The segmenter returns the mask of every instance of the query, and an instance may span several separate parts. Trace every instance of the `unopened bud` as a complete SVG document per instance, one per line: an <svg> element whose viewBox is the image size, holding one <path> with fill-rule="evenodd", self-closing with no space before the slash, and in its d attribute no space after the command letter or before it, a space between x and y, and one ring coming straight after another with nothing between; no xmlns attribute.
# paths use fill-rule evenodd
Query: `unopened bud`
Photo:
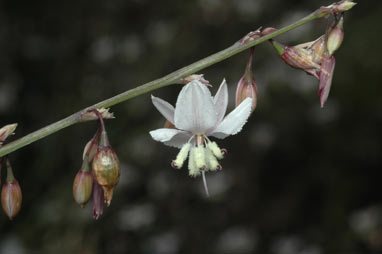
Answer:
<svg viewBox="0 0 382 254"><path fill-rule="evenodd" d="M243 101L247 98L252 98L252 104L251 111L252 113L255 109L257 104L257 85L253 75L252 68L253 51L252 47L251 50L250 57L245 70L244 74L237 84L236 93L236 107Z"/></svg>
<svg viewBox="0 0 382 254"><path fill-rule="evenodd" d="M76 202L83 208L84 208L86 204L89 200L91 196L92 192L93 184L93 177L90 171L89 170L89 163L87 159L87 158L83 161L83 165L76 175L73 185L73 196Z"/></svg>
<svg viewBox="0 0 382 254"><path fill-rule="evenodd" d="M93 164L92 165L95 178L99 185L103 188L105 200L108 206L109 206L112 199L114 187L119 181L120 173L121 173L119 160L116 154L110 145L107 136L106 131L102 131L101 136L101 141L99 147L97 148L97 152L93 160Z"/></svg>
<svg viewBox="0 0 382 254"><path fill-rule="evenodd" d="M348 0L343 0L341 1L336 4L335 5L333 9L334 12L344 12L349 10L354 6L357 4L353 2Z"/></svg>
<svg viewBox="0 0 382 254"><path fill-rule="evenodd" d="M18 182L14 177L14 176L9 162L7 158L7 178L2 188L1 197L1 202L4 212L6 213L10 220L11 220L17 215L21 208L22 200L22 194L21 189Z"/></svg>
<svg viewBox="0 0 382 254"><path fill-rule="evenodd" d="M327 47L329 55L333 55L334 52L338 50L342 43L344 38L343 21L343 16L341 16L338 22L330 32L328 36L327 45Z"/></svg>
<svg viewBox="0 0 382 254"><path fill-rule="evenodd" d="M0 130L0 147L4 141L5 141L8 136L12 135L17 126L17 123L13 124L11 124L3 126Z"/></svg>

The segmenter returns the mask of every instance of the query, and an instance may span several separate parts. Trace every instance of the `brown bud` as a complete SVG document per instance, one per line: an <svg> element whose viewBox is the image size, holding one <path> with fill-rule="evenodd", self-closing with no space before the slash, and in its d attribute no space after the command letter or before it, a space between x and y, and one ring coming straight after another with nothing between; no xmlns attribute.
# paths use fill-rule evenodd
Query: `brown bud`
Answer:
<svg viewBox="0 0 382 254"><path fill-rule="evenodd" d="M8 179L3 186L2 188L1 197L1 201L4 212L6 213L10 220L11 220L17 215L20 210L22 202L22 192L17 180L10 181L9 183Z"/></svg>
<svg viewBox="0 0 382 254"><path fill-rule="evenodd" d="M86 204L89 200L91 196L92 192L93 184L93 177L90 171L85 169L86 170L80 169L77 174L74 180L73 187L73 196L76 202L83 208L84 208ZM84 163L88 163L87 159Z"/></svg>
<svg viewBox="0 0 382 254"><path fill-rule="evenodd" d="M92 165L95 178L99 185L103 188L104 192L105 201L109 207L113 194L114 186L118 183L121 171L120 168L120 164L118 158L116 154L110 145L108 141L106 132L102 130L101 136L101 140L100 145L97 150L97 152L93 160L93 164Z"/></svg>

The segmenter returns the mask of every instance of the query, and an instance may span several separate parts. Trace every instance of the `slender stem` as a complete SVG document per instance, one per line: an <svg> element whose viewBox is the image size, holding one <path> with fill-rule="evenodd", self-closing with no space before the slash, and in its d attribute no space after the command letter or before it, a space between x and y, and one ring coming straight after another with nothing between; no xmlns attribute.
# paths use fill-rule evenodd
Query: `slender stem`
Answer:
<svg viewBox="0 0 382 254"><path fill-rule="evenodd" d="M163 77L147 83L90 106L61 120L51 124L10 143L0 148L0 157L10 153L58 131L64 128L68 127L81 121L81 114L89 110L112 106L146 93L173 84L179 84L181 79L226 59L247 49L269 40L270 39L285 33L315 19L320 18L331 12L321 8L292 24L259 38L243 42L238 42L227 48L212 55L202 59L167 75Z"/></svg>

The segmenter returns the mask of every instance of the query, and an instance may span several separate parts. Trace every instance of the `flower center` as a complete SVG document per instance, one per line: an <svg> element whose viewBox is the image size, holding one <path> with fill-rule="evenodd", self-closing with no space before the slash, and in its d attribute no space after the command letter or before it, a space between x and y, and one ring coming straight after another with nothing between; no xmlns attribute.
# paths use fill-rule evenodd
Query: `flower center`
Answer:
<svg viewBox="0 0 382 254"><path fill-rule="evenodd" d="M188 163L189 175L192 177L196 177L202 174L203 181L207 196L209 196L207 185L205 177L205 172L212 171L220 171L222 168L218 161L223 158L227 151L226 149L220 149L216 143L217 142L210 141L207 136L203 135L193 135L187 143L183 145L176 158L171 164L173 168L181 168L188 156ZM191 142L194 138L194 144L191 144Z"/></svg>

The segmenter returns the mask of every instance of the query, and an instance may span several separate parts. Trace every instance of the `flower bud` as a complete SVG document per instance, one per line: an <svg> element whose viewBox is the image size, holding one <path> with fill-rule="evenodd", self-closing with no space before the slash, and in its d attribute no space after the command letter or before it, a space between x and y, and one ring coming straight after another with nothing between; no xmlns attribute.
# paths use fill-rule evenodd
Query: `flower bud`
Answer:
<svg viewBox="0 0 382 254"><path fill-rule="evenodd" d="M253 75L252 68L253 51L252 47L251 50L250 57L245 70L244 74L237 84L236 93L236 107L243 101L248 97L252 98L252 102L251 113L255 110L257 102L257 85Z"/></svg>
<svg viewBox="0 0 382 254"><path fill-rule="evenodd" d="M335 4L334 3L333 11L336 12L344 12L349 10L354 6L357 4L355 3L350 0L343 0L339 2Z"/></svg>
<svg viewBox="0 0 382 254"><path fill-rule="evenodd" d="M104 192L102 188L97 182L98 181L94 181L93 188L93 217L96 221L103 213L104 197Z"/></svg>
<svg viewBox="0 0 382 254"><path fill-rule="evenodd" d="M110 145L108 140L106 131L102 131L101 135L101 139L99 147L97 148L97 152L93 160L93 164L92 165L95 178L99 185L103 188L105 201L109 207L113 194L114 186L118 183L121 171L120 168L120 164L118 158L116 154Z"/></svg>
<svg viewBox="0 0 382 254"><path fill-rule="evenodd" d="M328 36L327 45L327 47L329 55L333 55L334 52L338 50L338 49L341 45L343 41L344 36L343 23L343 16L341 16L339 21L338 22L330 32Z"/></svg>
<svg viewBox="0 0 382 254"><path fill-rule="evenodd" d="M272 44L279 54L283 61L292 67L303 70L307 73L314 76L319 79L320 64L313 61L313 56L312 52L305 47L299 46L285 46L278 42L271 40Z"/></svg>
<svg viewBox="0 0 382 254"><path fill-rule="evenodd" d="M323 56L326 51L325 36L323 36L325 35L321 36L316 40L312 43L311 48L313 52L313 61L317 63L321 63L322 59Z"/></svg>
<svg viewBox="0 0 382 254"><path fill-rule="evenodd" d="M1 197L1 203L4 211L10 219L11 220L17 215L20 210L22 202L22 194L21 189L18 182L14 177L14 176L9 162L7 158L7 178L2 188Z"/></svg>
<svg viewBox="0 0 382 254"><path fill-rule="evenodd" d="M7 137L14 134L15 133L13 133L17 126L17 123L13 124L11 124L3 126L0 130L0 147L4 141L5 141Z"/></svg>
<svg viewBox="0 0 382 254"><path fill-rule="evenodd" d="M264 29L263 29L262 33L261 31L262 36L267 35L276 31L277 31L277 29L272 27L268 27Z"/></svg>
<svg viewBox="0 0 382 254"><path fill-rule="evenodd" d="M74 180L73 187L73 196L76 202L83 208L84 208L86 204L89 200L91 196L92 192L93 184L93 177L90 171L89 170L89 163L87 158L84 160L82 168L79 170Z"/></svg>

